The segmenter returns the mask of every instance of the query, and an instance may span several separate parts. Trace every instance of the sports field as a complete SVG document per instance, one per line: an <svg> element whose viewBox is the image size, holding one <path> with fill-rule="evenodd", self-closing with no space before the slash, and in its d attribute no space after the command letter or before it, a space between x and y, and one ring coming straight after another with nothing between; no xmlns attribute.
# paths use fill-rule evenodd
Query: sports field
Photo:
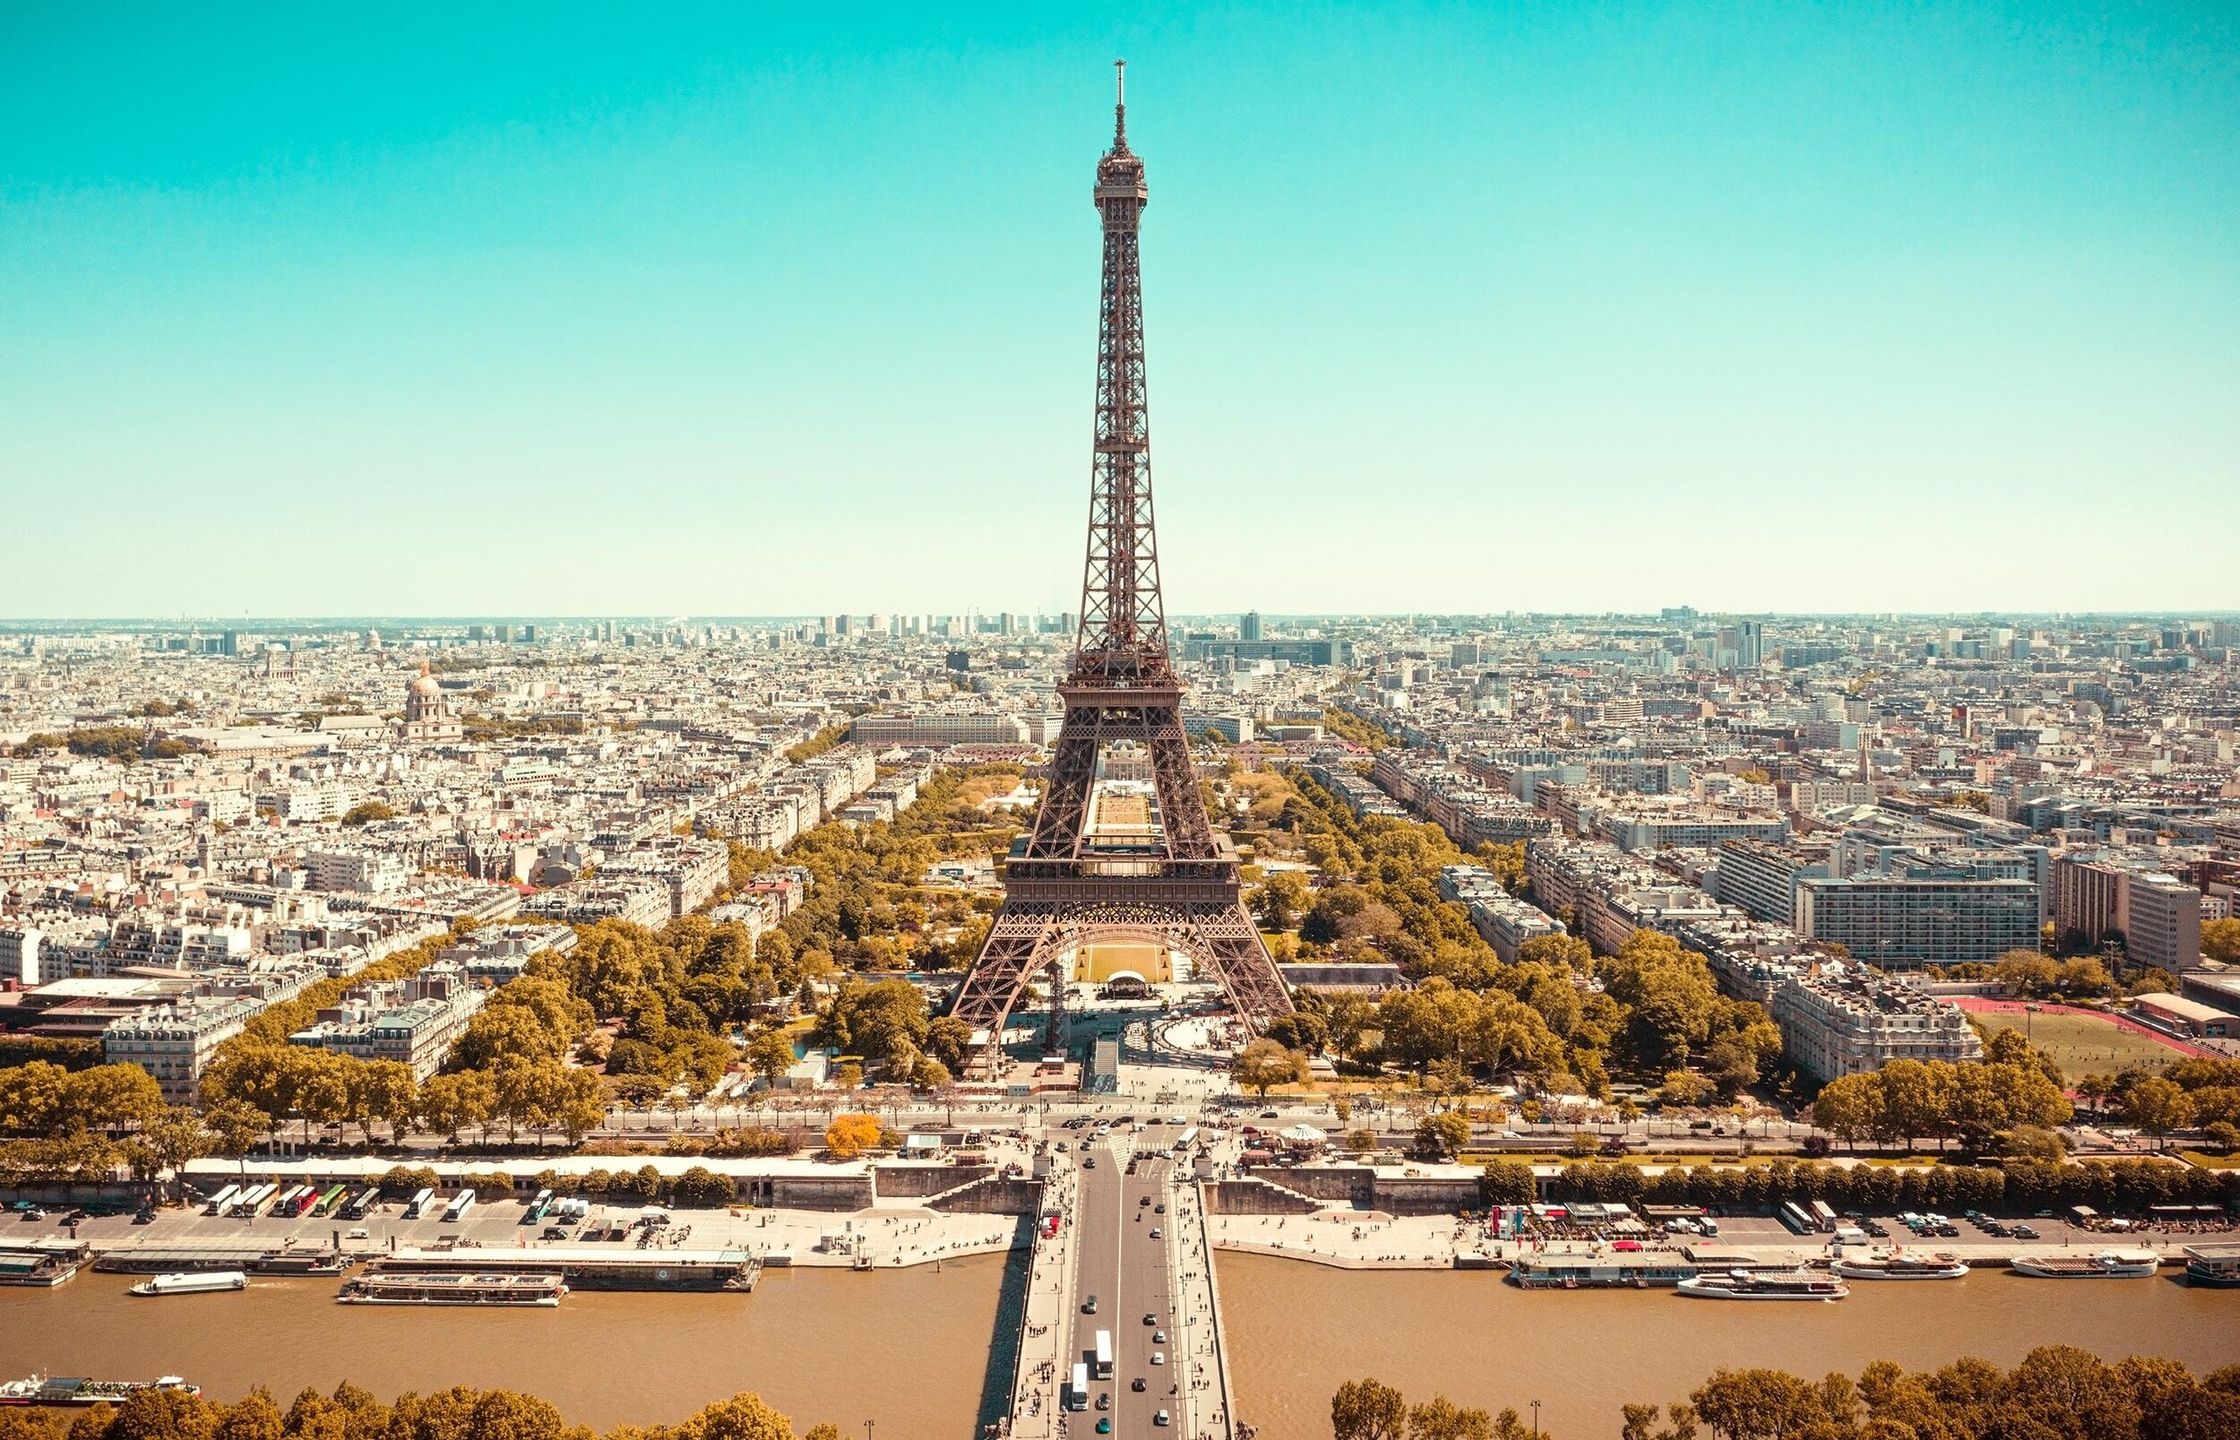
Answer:
<svg viewBox="0 0 2240 1440"><path fill-rule="evenodd" d="M2134 1063L2157 1064L2184 1057L2184 1049L2166 1044L2139 1030L2096 1016L2072 1013L2041 1013L2030 1015L2008 1012L1977 1012L1970 1017L1990 1031L2005 1028L2026 1029L2036 1047L2056 1063L2072 1083L2092 1073L2112 1072Z"/></svg>

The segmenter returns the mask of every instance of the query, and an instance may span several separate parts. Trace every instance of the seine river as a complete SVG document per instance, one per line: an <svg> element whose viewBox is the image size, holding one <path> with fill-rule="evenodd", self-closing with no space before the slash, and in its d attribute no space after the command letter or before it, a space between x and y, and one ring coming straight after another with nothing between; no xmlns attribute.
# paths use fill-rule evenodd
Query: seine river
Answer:
<svg viewBox="0 0 2240 1440"><path fill-rule="evenodd" d="M222 1399L263 1383L285 1403L297 1390L351 1380L383 1396L460 1384L521 1389L550 1398L570 1419L596 1425L677 1420L716 1397L757 1389L802 1428L828 1418L852 1435L870 1418L878 1440L965 1440L974 1433L1004 1286L1005 1258L991 1255L899 1272L769 1271L753 1296L572 1293L558 1311L502 1313L336 1306L333 1280L269 1279L236 1294L144 1300L124 1294L132 1277L85 1273L57 1291L0 1289L0 1374L41 1371L127 1378L182 1373ZM2066 1341L2113 1357L2133 1351L2169 1355L2199 1369L2240 1361L2240 1291L2196 1291L2167 1280L2058 1283L1985 1272L1956 1283L1858 1284L1840 1305L1722 1304L1655 1292L1518 1292L1487 1273L1341 1271L1293 1261L1230 1254L1218 1263L1241 1412L1269 1440L1316 1440L1327 1435L1327 1398L1340 1379L1371 1374L1420 1397L1436 1391L1490 1408L1542 1400L1541 1422L1563 1440L1610 1440L1623 1401L1678 1399L1718 1365L1765 1364L1812 1376L1885 1358L1920 1368L1969 1352L2009 1364L2034 1344Z"/></svg>
<svg viewBox="0 0 2240 1440"><path fill-rule="evenodd" d="M1770 1366L1812 1378L1887 1358L1913 1369L1941 1364L1967 1353L2009 1365L2035 1345L2066 1342L2114 1358L2130 1352L2169 1356L2200 1370L2240 1361L2240 1292L2191 1289L2170 1279L2060 1282L1985 1271L1955 1282L1860 1282L1837 1304L1719 1302L1683 1298L1669 1291L1523 1292L1484 1272L1349 1272L1268 1257L1225 1253L1216 1267L1241 1419L1259 1424L1268 1440L1327 1438L1329 1394L1342 1379L1372 1375L1418 1399L1442 1390L1459 1403L1514 1408L1529 1421L1529 1401L1539 1398L1541 1424L1561 1440L1615 1440L1624 1402L1678 1400L1717 1367Z"/></svg>

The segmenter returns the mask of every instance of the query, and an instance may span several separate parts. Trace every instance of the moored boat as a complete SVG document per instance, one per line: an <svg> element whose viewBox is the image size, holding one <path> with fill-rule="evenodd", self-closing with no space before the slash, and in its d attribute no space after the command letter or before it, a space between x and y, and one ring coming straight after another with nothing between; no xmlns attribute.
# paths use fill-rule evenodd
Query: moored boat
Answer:
<svg viewBox="0 0 2240 1440"><path fill-rule="evenodd" d="M2095 1279L2145 1279L2162 1267L2162 1257L2151 1250L2102 1250L2097 1254L2019 1254L2014 1257L2014 1273L2031 1275L2042 1281L2091 1281Z"/></svg>
<svg viewBox="0 0 2240 1440"><path fill-rule="evenodd" d="M159 1274L129 1288L129 1293L138 1296L158 1296L236 1291L247 1288L248 1280L245 1272L237 1269L205 1272L179 1272Z"/></svg>
<svg viewBox="0 0 2240 1440"><path fill-rule="evenodd" d="M1848 1286L1838 1277L1805 1271L1732 1271L1704 1274L1680 1282L1676 1288L1681 1295L1699 1298L1742 1300L1833 1301L1848 1296Z"/></svg>
<svg viewBox="0 0 2240 1440"><path fill-rule="evenodd" d="M178 1390L199 1397L201 1388L177 1376L164 1376L152 1381L118 1381L73 1377L33 1376L0 1384L0 1405L68 1407L82 1407L105 1403L118 1404L143 1391L158 1389Z"/></svg>
<svg viewBox="0 0 2240 1440"><path fill-rule="evenodd" d="M1671 1288L1698 1273L1698 1267L1678 1257L1625 1254L1612 1256L1556 1255L1521 1257L1512 1266L1509 1279L1521 1289L1633 1288Z"/></svg>
<svg viewBox="0 0 2240 1440"><path fill-rule="evenodd" d="M2051 1254L2019 1255L2012 1260L2012 1267L2017 1273L2038 1278L2147 1278L2157 1274L2160 1256L2152 1250L2106 1250L2090 1255Z"/></svg>
<svg viewBox="0 0 2240 1440"><path fill-rule="evenodd" d="M2184 1247L2187 1258L2185 1277L2190 1285L2212 1288L2240 1287L2240 1244L2223 1242Z"/></svg>
<svg viewBox="0 0 2240 1440"><path fill-rule="evenodd" d="M347 1282L337 1296L338 1303L370 1305L433 1305L505 1308L555 1308L568 1289L562 1273L397 1271L378 1268Z"/></svg>
<svg viewBox="0 0 2240 1440"><path fill-rule="evenodd" d="M1850 1279L1886 1280L1944 1280L1964 1278L1969 1272L1969 1266L1955 1255L1945 1252L1909 1255L1898 1252L1838 1257L1829 1264L1833 1274Z"/></svg>

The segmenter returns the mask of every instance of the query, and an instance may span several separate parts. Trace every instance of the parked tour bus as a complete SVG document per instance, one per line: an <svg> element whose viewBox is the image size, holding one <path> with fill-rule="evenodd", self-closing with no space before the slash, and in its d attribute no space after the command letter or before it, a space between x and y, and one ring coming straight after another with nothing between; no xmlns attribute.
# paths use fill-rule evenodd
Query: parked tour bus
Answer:
<svg viewBox="0 0 2240 1440"><path fill-rule="evenodd" d="M543 1219L553 1204L552 1192L548 1189L540 1189L524 1211L522 1224L536 1224Z"/></svg>
<svg viewBox="0 0 2240 1440"><path fill-rule="evenodd" d="M433 1188L422 1188L415 1193L407 1203L403 1213L405 1219L415 1219L420 1218L435 1195Z"/></svg>
<svg viewBox="0 0 2240 1440"><path fill-rule="evenodd" d="M205 1202L204 1213L210 1216L223 1215L244 1186L236 1184L228 1184L213 1195Z"/></svg>
<svg viewBox="0 0 2240 1440"><path fill-rule="evenodd" d="M471 1188L460 1192L449 1202L442 1215L443 1221L448 1223L461 1220L472 1208L476 1202L476 1194Z"/></svg>

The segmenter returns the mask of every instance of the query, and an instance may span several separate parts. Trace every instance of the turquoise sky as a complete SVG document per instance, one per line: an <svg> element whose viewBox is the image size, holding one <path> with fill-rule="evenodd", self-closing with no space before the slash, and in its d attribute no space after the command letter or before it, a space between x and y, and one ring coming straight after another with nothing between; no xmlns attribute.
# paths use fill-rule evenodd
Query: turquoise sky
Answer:
<svg viewBox="0 0 2240 1440"><path fill-rule="evenodd" d="M786 612L1073 608L1085 511L1098 249L1090 177L1110 129L1110 60L1130 59L1130 136L1150 167L1145 249L1154 446L1169 607L1218 610L2233 608L2232 510L2240 489L2240 6L2219 4L1060 6L119 6L20 2L0 15L0 615Z"/></svg>

